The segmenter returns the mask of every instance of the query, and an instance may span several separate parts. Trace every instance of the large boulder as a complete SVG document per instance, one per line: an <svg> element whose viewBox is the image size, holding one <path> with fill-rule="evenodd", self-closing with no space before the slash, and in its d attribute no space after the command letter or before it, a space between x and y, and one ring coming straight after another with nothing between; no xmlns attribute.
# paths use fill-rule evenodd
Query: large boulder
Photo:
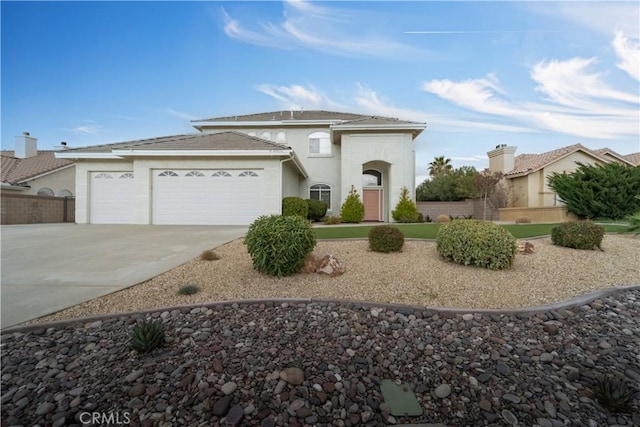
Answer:
<svg viewBox="0 0 640 427"><path fill-rule="evenodd" d="M317 273L329 275L327 276L331 277L335 277L340 275L344 273L345 269L343 265L341 265L335 256L331 254L325 254L320 260L317 269Z"/></svg>
<svg viewBox="0 0 640 427"><path fill-rule="evenodd" d="M528 241L518 240L517 243L517 250L519 254L533 254L534 252L534 244Z"/></svg>

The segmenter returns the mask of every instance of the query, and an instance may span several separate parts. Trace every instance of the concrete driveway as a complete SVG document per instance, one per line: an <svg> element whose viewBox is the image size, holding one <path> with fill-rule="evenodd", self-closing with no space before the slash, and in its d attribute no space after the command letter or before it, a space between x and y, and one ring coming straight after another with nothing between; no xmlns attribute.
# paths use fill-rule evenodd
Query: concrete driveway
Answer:
<svg viewBox="0 0 640 427"><path fill-rule="evenodd" d="M248 228L244 226L188 226L37 224L33 225L9 225L1 227L1 327L6 328L139 283L171 269L197 256L205 249L210 249L243 236Z"/></svg>

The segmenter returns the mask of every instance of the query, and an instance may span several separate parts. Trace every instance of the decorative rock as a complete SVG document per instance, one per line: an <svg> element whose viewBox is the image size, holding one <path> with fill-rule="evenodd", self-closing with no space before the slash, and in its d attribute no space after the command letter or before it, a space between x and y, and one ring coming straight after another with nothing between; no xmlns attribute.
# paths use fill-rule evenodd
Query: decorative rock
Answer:
<svg viewBox="0 0 640 427"><path fill-rule="evenodd" d="M294 367L289 367L280 372L280 378L290 384L295 385L301 385L304 381L304 373L301 369Z"/></svg>
<svg viewBox="0 0 640 427"><path fill-rule="evenodd" d="M345 272L345 268L339 262L335 256L330 254L325 254L321 260L318 266L317 271L319 273L328 275L330 277L337 277Z"/></svg>
<svg viewBox="0 0 640 427"><path fill-rule="evenodd" d="M470 313L467 313L462 315L462 319L465 321L470 321L474 319L474 315Z"/></svg>
<svg viewBox="0 0 640 427"><path fill-rule="evenodd" d="M451 394L451 386L448 384L442 384L437 387L435 391L435 395L439 398L445 398Z"/></svg>
<svg viewBox="0 0 640 427"><path fill-rule="evenodd" d="M554 357L552 353L549 353L545 352L540 355L540 361L545 362L550 362L552 361Z"/></svg>
<svg viewBox="0 0 640 427"><path fill-rule="evenodd" d="M484 398L482 398L479 402L478 404L481 409L488 412L491 411L492 407L491 403L486 399Z"/></svg>
<svg viewBox="0 0 640 427"><path fill-rule="evenodd" d="M557 414L556 409L552 402L548 401L550 400L545 400L544 402L544 406L545 410L552 418L556 418Z"/></svg>
<svg viewBox="0 0 640 427"><path fill-rule="evenodd" d="M534 244L528 241L518 240L517 243L517 248L518 254L533 254L534 252Z"/></svg>
<svg viewBox="0 0 640 427"><path fill-rule="evenodd" d="M244 411L241 405L234 405L229 411L225 419L225 423L227 427L235 427L239 425L241 421L244 416Z"/></svg>
<svg viewBox="0 0 640 427"><path fill-rule="evenodd" d="M230 395L231 394L237 389L238 385L234 382L227 382L221 387L221 391L226 395Z"/></svg>
<svg viewBox="0 0 640 427"><path fill-rule="evenodd" d="M513 403L517 404L521 402L521 399L517 396L513 394L507 393L502 396L504 400L506 400L512 403Z"/></svg>
<svg viewBox="0 0 640 427"><path fill-rule="evenodd" d="M545 321L543 325L543 329L550 335L557 335L558 332L560 327L560 322L554 321Z"/></svg>
<svg viewBox="0 0 640 427"><path fill-rule="evenodd" d="M56 405L54 403L48 402L44 402L37 407L36 411L36 415L45 415L51 412L55 409Z"/></svg>
<svg viewBox="0 0 640 427"><path fill-rule="evenodd" d="M510 411L506 409L502 410L501 414L503 418L509 425L513 426L517 426L518 424L518 420L514 414Z"/></svg>
<svg viewBox="0 0 640 427"><path fill-rule="evenodd" d="M496 365L496 368L499 373L505 376L509 374L510 372L510 370L509 366L502 361L498 361Z"/></svg>
<svg viewBox="0 0 640 427"><path fill-rule="evenodd" d="M232 399L232 395L227 395L218 400L214 405L212 411L215 416L221 417L225 415L229 409L230 404Z"/></svg>

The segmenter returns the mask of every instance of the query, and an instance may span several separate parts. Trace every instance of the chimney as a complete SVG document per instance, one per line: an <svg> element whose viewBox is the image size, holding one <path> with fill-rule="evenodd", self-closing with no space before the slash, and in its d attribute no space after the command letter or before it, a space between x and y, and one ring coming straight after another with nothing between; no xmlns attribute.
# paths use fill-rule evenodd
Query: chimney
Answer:
<svg viewBox="0 0 640 427"><path fill-rule="evenodd" d="M488 152L487 154L489 158L489 170L492 172L500 172L505 174L514 169L514 155L517 147L513 146L508 146L505 144L499 144L495 149Z"/></svg>
<svg viewBox="0 0 640 427"><path fill-rule="evenodd" d="M22 136L16 136L15 141L14 154L16 158L25 158L32 157L37 155L37 139L30 136L28 132L23 132Z"/></svg>

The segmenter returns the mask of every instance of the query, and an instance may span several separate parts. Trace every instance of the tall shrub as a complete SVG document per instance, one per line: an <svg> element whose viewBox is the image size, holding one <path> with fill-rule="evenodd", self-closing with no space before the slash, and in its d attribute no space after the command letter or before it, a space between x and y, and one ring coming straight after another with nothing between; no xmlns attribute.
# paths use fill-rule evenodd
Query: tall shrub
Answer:
<svg viewBox="0 0 640 427"><path fill-rule="evenodd" d="M282 201L282 216L288 216L295 215L306 219L308 215L309 206L305 200L301 198L297 197L285 197Z"/></svg>
<svg viewBox="0 0 640 427"><path fill-rule="evenodd" d="M250 226L245 239L245 243L253 261L254 269L273 276L287 276L300 272L308 256L313 250L316 244L316 237L308 220L295 215L289 216L272 215L258 217Z"/></svg>
<svg viewBox="0 0 640 427"><path fill-rule="evenodd" d="M327 203L323 201L319 200L311 199L307 199L306 201L308 205L308 214L307 219L314 221L319 221L325 217L328 207Z"/></svg>
<svg viewBox="0 0 640 427"><path fill-rule="evenodd" d="M570 174L553 173L548 179L548 184L565 203L568 211L573 213L581 219L595 219L600 218L621 219L640 210L640 199L634 197L640 193L640 167L632 167L612 162L604 165L593 165L578 163L578 168Z"/></svg>
<svg viewBox="0 0 640 427"><path fill-rule="evenodd" d="M409 191L407 187L402 187L400 199L396 207L392 212L392 217L395 221L403 223L413 223L418 221L419 215L416 204L409 196Z"/></svg>
<svg viewBox="0 0 640 427"><path fill-rule="evenodd" d="M352 185L348 195L345 201L341 207L341 218L343 223L359 223L363 221L365 214L364 210L364 206L357 191L353 185Z"/></svg>

